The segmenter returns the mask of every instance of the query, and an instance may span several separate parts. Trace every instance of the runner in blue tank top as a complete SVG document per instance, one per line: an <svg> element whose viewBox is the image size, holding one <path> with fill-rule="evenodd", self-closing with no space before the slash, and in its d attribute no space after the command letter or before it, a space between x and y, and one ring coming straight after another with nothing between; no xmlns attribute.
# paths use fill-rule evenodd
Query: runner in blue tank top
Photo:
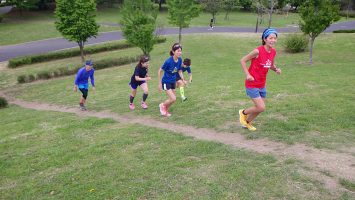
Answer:
<svg viewBox="0 0 355 200"><path fill-rule="evenodd" d="M170 57L164 63L160 69L159 67L158 75L158 79L162 81L159 82L158 88L159 86L159 91L165 90L168 97L168 99L159 105L161 115L165 116L170 117L171 115L168 110L171 105L176 101L176 93L175 95L176 81L176 80L178 72L180 76L183 81L185 81L182 72L181 68L182 62L181 55L182 51L182 47L179 43L175 43L172 47L171 51L170 52ZM164 75L162 78L162 73L164 70Z"/></svg>

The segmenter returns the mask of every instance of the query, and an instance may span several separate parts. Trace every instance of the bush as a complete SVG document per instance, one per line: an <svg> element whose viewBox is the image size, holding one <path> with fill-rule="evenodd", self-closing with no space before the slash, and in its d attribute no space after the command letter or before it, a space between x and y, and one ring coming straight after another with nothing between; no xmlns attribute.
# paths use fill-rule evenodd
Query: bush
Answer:
<svg viewBox="0 0 355 200"><path fill-rule="evenodd" d="M296 53L305 51L308 45L308 41L309 41L307 36L306 35L296 34L291 34L287 36L285 40L285 47L286 51L292 53Z"/></svg>
<svg viewBox="0 0 355 200"><path fill-rule="evenodd" d="M8 103L6 99L2 97L0 97L0 109L3 108L7 107L8 105Z"/></svg>
<svg viewBox="0 0 355 200"><path fill-rule="evenodd" d="M334 33L355 33L355 29L351 29L353 30L336 30L332 32Z"/></svg>
<svg viewBox="0 0 355 200"><path fill-rule="evenodd" d="M78 66L73 68L65 67L57 68L59 69L49 72L51 71L41 71L37 73L37 77L31 74L27 75L21 75L17 77L18 84L19 83L27 83L32 82L36 80L43 79L50 79L50 78L63 76L76 74L77 72L82 66ZM142 55L137 55L139 56L131 57L124 57L108 59L100 60L94 62L94 69L97 70L103 69L111 67L123 65L138 61Z"/></svg>
<svg viewBox="0 0 355 200"><path fill-rule="evenodd" d="M17 77L17 82L20 83L26 83L26 75L21 75Z"/></svg>
<svg viewBox="0 0 355 200"><path fill-rule="evenodd" d="M22 57L10 59L9 62L9 68L15 68L24 65L32 64L47 61L72 57L81 55L80 54L80 50L76 48L74 49L66 50L53 52L44 54L35 55ZM120 41L118 42L114 42L108 43L101 45L95 45L86 47L84 51L85 51L86 54L92 54L100 52L109 51L128 48L134 46L125 41ZM166 41L166 38L157 38L156 43L162 43Z"/></svg>

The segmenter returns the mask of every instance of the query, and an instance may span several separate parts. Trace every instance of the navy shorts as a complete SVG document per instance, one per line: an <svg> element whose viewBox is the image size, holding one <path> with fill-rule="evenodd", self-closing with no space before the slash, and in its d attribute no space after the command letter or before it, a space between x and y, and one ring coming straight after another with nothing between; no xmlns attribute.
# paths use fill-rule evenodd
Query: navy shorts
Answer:
<svg viewBox="0 0 355 200"><path fill-rule="evenodd" d="M257 98L261 97L262 98L266 98L267 90L266 92L266 87L262 88L246 88L246 92L247 96L249 96L251 98Z"/></svg>
<svg viewBox="0 0 355 200"><path fill-rule="evenodd" d="M137 90L137 87L146 82L144 81L140 82L132 82L134 83L130 82L129 84L131 87L131 88L135 90L136 88Z"/></svg>
<svg viewBox="0 0 355 200"><path fill-rule="evenodd" d="M173 91L176 87L176 83L162 83L162 86L163 90L168 90L173 89Z"/></svg>

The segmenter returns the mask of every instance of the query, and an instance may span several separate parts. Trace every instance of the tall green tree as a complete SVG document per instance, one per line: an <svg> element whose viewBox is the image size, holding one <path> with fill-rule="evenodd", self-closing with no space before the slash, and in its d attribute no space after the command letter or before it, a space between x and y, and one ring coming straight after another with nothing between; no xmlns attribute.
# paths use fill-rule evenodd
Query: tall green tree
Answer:
<svg viewBox="0 0 355 200"><path fill-rule="evenodd" d="M23 10L27 10L32 8L36 8L37 6L37 2L38 4L39 0L8 0L5 2L9 5L11 5L17 8L18 9L19 9L21 16L23 11Z"/></svg>
<svg viewBox="0 0 355 200"><path fill-rule="evenodd" d="M226 14L224 19L227 20L229 20L229 13L235 9L236 8L237 8L239 1L237 0L223 0L223 9L225 10Z"/></svg>
<svg viewBox="0 0 355 200"><path fill-rule="evenodd" d="M301 19L300 24L300 28L305 34L309 35L310 39L310 59L309 61L311 65L313 61L312 57L314 42L317 37L328 27L334 22L340 20L339 11L339 5L330 0L306 0L301 6L299 10L300 15Z"/></svg>
<svg viewBox="0 0 355 200"><path fill-rule="evenodd" d="M156 41L156 37L154 33L156 25L156 21L158 10L150 0L125 0L123 7L123 16L121 21L122 29L123 34L129 43L140 48L143 52L143 54L148 56L153 49L153 47Z"/></svg>
<svg viewBox="0 0 355 200"><path fill-rule="evenodd" d="M192 19L199 16L200 10L200 6L196 3L194 1L188 0L169 0L167 1L169 17L168 15L169 23L175 25L179 27L179 43L181 43L181 33L183 28L185 28L189 27L189 25Z"/></svg>
<svg viewBox="0 0 355 200"><path fill-rule="evenodd" d="M219 11L223 8L223 0L199 0L199 1L202 5L204 10L209 13L211 13L214 25L216 22L216 16Z"/></svg>
<svg viewBox="0 0 355 200"><path fill-rule="evenodd" d="M57 0L55 14L57 21L55 22L56 28L64 37L70 41L75 41L79 46L81 53L81 58L83 62L85 61L84 52L84 45L90 37L96 37L98 34L99 25L95 21L95 17L96 5L95 0Z"/></svg>

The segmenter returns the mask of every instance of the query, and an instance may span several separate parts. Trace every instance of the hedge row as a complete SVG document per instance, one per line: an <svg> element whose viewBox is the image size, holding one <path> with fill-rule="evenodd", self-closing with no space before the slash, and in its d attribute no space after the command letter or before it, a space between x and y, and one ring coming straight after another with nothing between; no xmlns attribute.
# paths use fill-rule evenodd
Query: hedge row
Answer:
<svg viewBox="0 0 355 200"><path fill-rule="evenodd" d="M15 58L9 60L9 67L12 68L16 68L23 65L31 64L48 61L72 57L81 55L80 54L80 49L69 49L71 50L66 50L42 54L27 56ZM128 48L134 46L125 41L119 41L121 42L109 43L103 45L89 46L85 49L85 53L88 54L92 54L100 52L109 51ZM156 43L162 43L166 41L166 38L158 38Z"/></svg>
<svg viewBox="0 0 355 200"><path fill-rule="evenodd" d="M17 77L17 82L20 83L27 83L32 82L38 80L43 80L64 76L76 74L77 72L82 66L79 66L74 68L64 67L59 68L53 71L41 71L36 74L33 74L21 75ZM94 69L97 70L103 69L116 66L123 65L138 61L142 55L137 55L139 56L131 57L125 57L108 59L95 61L94 64Z"/></svg>
<svg viewBox="0 0 355 200"><path fill-rule="evenodd" d="M355 29L351 29L353 30L336 30L332 32L334 33L355 33Z"/></svg>

